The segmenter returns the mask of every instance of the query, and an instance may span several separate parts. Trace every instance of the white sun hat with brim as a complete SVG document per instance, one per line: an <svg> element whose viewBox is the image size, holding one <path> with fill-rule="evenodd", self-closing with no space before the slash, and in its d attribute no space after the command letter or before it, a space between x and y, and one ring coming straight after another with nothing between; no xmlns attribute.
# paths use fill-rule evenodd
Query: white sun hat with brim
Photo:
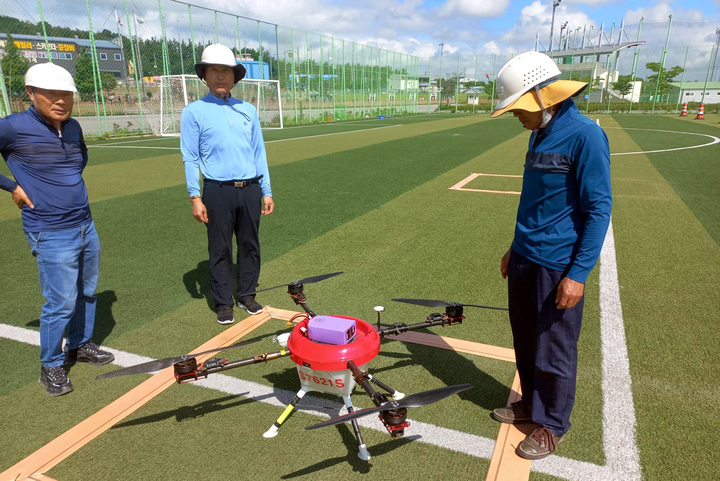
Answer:
<svg viewBox="0 0 720 481"><path fill-rule="evenodd" d="M515 56L503 66L498 75L496 83L497 103L491 117L495 118L511 110L523 110L534 112L547 108L581 92L588 83L568 80L558 80L561 73L555 62L548 56L542 53L534 51L529 51Z"/></svg>
<svg viewBox="0 0 720 481"><path fill-rule="evenodd" d="M57 90L62 91L77 92L76 86L73 77L67 70L62 67L52 63L47 62L36 64L29 68L25 75L25 86L38 88L48 90Z"/></svg>
<svg viewBox="0 0 720 481"><path fill-rule="evenodd" d="M206 66L211 65L222 65L232 68L234 72L234 83L238 82L244 78L246 74L246 68L241 64L237 63L235 56L231 49L221 44L213 44L206 47L203 51L201 61L194 66L196 73L199 78L204 80L204 71Z"/></svg>

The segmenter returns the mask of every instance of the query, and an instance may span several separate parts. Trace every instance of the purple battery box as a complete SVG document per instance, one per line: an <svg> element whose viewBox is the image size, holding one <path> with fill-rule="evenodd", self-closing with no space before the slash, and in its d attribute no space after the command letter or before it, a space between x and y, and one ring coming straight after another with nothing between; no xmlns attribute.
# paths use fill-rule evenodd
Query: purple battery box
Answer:
<svg viewBox="0 0 720 481"><path fill-rule="evenodd" d="M333 316L321 315L310 319L308 323L308 336L311 341L336 345L341 345L349 343L355 338L356 332L356 320Z"/></svg>

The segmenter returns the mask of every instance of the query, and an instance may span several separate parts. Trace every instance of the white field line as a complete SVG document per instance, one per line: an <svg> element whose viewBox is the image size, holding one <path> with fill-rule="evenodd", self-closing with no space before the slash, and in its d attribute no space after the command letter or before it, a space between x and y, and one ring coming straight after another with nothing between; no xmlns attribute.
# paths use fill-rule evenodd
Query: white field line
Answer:
<svg viewBox="0 0 720 481"><path fill-rule="evenodd" d="M156 147L148 146L137 146L133 145L129 146L114 144L116 145L96 145L88 146L88 148L102 148L125 149L140 149L163 150L180 150L180 147L170 147L154 146Z"/></svg>
<svg viewBox="0 0 720 481"><path fill-rule="evenodd" d="M706 137L713 139L711 142L705 144L683 147L667 149L646 151L611 153L610 156L623 155L629 155L642 154L678 151L704 147L720 143L720 138L708 134L704 134L688 132L650 129L634 128L611 127L605 127L605 129L635 130L640 131L646 131L670 133L682 134Z"/></svg>
<svg viewBox="0 0 720 481"><path fill-rule="evenodd" d="M366 129L363 129L341 132L322 134L291 138L289 139L283 139L268 141L265 142L265 144L287 141L298 140L313 138L329 136L348 134L365 132L370 131L390 128L402 126L404 124L397 124L393 125Z"/></svg>
<svg viewBox="0 0 720 481"><path fill-rule="evenodd" d="M636 421L632 391L630 371L620 293L613 226L611 220L601 254L600 265L600 303L601 317L603 416L604 449L608 467L618 480L641 480L639 454L636 441Z"/></svg>
<svg viewBox="0 0 720 481"><path fill-rule="evenodd" d="M394 125L372 128L341 132L322 134L285 139L281 139L269 141L266 141L265 144L313 138L338 135L357 133L402 126L403 124ZM115 148L138 149L178 150L181 149L178 147L154 147L136 146L134 145L130 146L120 145L123 144L129 143L137 141L133 141L120 143L99 145L92 145L87 148Z"/></svg>
<svg viewBox="0 0 720 481"><path fill-rule="evenodd" d="M170 137L152 137L154 138L135 139L137 140L120 141L111 143L107 143L100 145L96 145L98 146L93 145L92 147L99 147L131 144L143 142L152 142L157 141L168 140Z"/></svg>

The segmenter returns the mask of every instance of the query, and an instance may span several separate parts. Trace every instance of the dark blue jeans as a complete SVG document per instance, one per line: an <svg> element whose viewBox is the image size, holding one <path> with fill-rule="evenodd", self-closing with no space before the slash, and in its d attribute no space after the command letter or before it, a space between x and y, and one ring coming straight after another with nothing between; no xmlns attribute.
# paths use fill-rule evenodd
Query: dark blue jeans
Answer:
<svg viewBox="0 0 720 481"><path fill-rule="evenodd" d="M29 232L25 234L31 249L32 255L36 257L42 294L46 300L40 318L40 355L42 364L48 367L61 366L64 362L62 343L66 327L68 331L68 349L76 349L91 340L94 327L96 304L95 290L97 286L99 271L100 245L93 221L80 227L55 231Z"/></svg>
<svg viewBox="0 0 720 481"><path fill-rule="evenodd" d="M555 302L558 284L564 276L563 272L545 268L512 251L508 267L509 314L513 335L517 367L520 377L523 401L532 405L532 420L540 426L549 428L557 436L563 435L571 426L569 419L574 404L577 373L577 344L581 328L584 297L571 309L558 309Z"/></svg>

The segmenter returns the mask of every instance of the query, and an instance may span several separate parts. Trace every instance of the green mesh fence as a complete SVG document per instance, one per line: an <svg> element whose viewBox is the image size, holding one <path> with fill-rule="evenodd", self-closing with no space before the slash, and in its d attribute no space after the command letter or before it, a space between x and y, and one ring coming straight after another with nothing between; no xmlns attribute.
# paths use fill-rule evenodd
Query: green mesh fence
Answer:
<svg viewBox="0 0 720 481"><path fill-rule="evenodd" d="M23 110L29 105L23 86L24 72L35 62L51 61L68 69L75 76L78 92L73 115L79 119L87 136L118 135L140 133L178 133L180 112L186 103L207 94L207 87L194 79L194 64L200 61L204 46L219 42L231 48L247 70L249 80L238 85L232 93L257 105L263 127L416 113L418 109L418 81L419 61L417 57L265 22L172 0L86 0L82 2L63 2L48 0L24 3L1 0L3 6L0 21L1 116Z"/></svg>
<svg viewBox="0 0 720 481"><path fill-rule="evenodd" d="M173 134L179 130L179 116L185 103L207 94L207 87L193 79L195 63L200 60L204 46L218 42L231 47L248 71L249 81L236 87L234 94L257 105L264 127L433 112L489 112L496 101L494 81L500 68L511 56L487 53L470 56L440 54L430 58L422 58L172 0L108 0L13 2L0 0L0 92L0 116L26 109L29 102L23 90L23 76L30 64L51 60L73 72L79 90L74 111L88 136L152 133ZM578 30L562 33L553 43L553 53L565 78L586 81L591 87L575 99L583 112L621 112L678 113L686 102L693 113L703 102L706 112L716 112L720 103L720 68L716 44L686 46L679 27L706 28L705 22L669 21Z"/></svg>

